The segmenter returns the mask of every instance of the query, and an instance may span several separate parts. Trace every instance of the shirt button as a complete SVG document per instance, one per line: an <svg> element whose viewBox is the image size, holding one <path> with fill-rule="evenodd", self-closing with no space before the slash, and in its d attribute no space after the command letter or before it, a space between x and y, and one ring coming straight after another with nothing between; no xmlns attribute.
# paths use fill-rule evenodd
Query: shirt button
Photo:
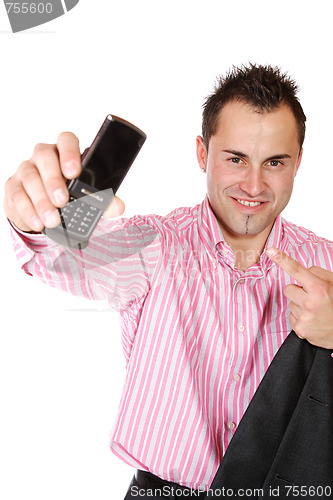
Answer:
<svg viewBox="0 0 333 500"><path fill-rule="evenodd" d="M235 429L236 425L234 422L230 422L227 424L227 428L230 430L231 430Z"/></svg>
<svg viewBox="0 0 333 500"><path fill-rule="evenodd" d="M235 381L239 381L241 378L242 377L238 374L236 374L233 376L233 380Z"/></svg>
<svg viewBox="0 0 333 500"><path fill-rule="evenodd" d="M245 327L242 325L238 325L238 329L241 333L242 332L245 330Z"/></svg>

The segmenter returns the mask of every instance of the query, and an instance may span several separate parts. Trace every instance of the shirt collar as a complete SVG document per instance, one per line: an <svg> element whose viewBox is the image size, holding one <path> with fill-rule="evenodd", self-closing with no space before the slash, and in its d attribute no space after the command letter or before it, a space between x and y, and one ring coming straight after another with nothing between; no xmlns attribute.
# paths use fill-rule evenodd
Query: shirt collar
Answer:
<svg viewBox="0 0 333 500"><path fill-rule="evenodd" d="M283 226L283 220L280 214L279 214L276 219L273 226L265 245L264 249L261 255L259 263L262 269L266 271L275 265L272 261L267 255L266 252L267 248L273 246L285 252L288 246L288 241L286 237L285 239L285 234Z"/></svg>
<svg viewBox="0 0 333 500"><path fill-rule="evenodd" d="M221 229L214 213L211 207L207 195L201 205L199 205L198 218L198 229L203 242L209 255L213 257L220 254L225 261L232 267L234 267L235 259L234 253L225 240ZM273 263L266 254L266 250L270 245L285 251L288 245L288 241L284 236L283 222L281 215L278 215L267 240L258 265L265 272L273 266Z"/></svg>
<svg viewBox="0 0 333 500"><path fill-rule="evenodd" d="M198 217L198 230L200 234L202 240L208 252L211 253L211 252L215 253L216 247L220 242L225 241L223 235L222 231L218 223L215 215L206 196L204 200L200 206L199 204Z"/></svg>

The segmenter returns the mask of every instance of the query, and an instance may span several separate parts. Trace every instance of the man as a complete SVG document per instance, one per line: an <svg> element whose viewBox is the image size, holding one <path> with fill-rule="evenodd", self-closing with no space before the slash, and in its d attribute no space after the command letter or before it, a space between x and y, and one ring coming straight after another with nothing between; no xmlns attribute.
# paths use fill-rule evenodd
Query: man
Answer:
<svg viewBox="0 0 333 500"><path fill-rule="evenodd" d="M57 209L69 200L65 179L75 178L80 173L80 155L77 138L71 133L60 134L57 145L37 145L31 160L23 163L6 185L5 209L14 229L15 247L24 270L59 288L94 299L107 298L112 306L119 309L123 323L123 344L128 365L124 390L111 442L113 452L138 470L126 498L137 496L139 489L179 487L179 495L189 496L189 489L202 491L209 487L249 404L274 357L292 329L310 343L325 349L333 349L333 244L282 219L280 214L289 201L302 156L306 117L296 96L297 86L276 68L251 65L247 68L234 68L225 78L221 78L216 90L206 101L203 114L203 137L197 137L198 164L207 177L207 198L197 207L177 209L165 217L151 215L113 221L102 220L93 239L84 251L63 249L38 232L45 226L53 227L60 223ZM124 208L120 199L115 200L113 213L120 214Z"/></svg>

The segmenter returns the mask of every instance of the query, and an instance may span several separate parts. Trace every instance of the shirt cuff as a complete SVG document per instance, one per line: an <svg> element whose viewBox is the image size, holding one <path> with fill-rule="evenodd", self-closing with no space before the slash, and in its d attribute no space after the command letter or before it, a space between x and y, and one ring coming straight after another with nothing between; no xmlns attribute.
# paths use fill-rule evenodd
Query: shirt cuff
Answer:
<svg viewBox="0 0 333 500"><path fill-rule="evenodd" d="M13 222L8 219L10 227L10 231L14 249L15 254L20 266L22 267L33 258L34 254L39 252L43 249L53 247L57 247L58 245L48 238L42 233L31 233L25 232L19 229Z"/></svg>

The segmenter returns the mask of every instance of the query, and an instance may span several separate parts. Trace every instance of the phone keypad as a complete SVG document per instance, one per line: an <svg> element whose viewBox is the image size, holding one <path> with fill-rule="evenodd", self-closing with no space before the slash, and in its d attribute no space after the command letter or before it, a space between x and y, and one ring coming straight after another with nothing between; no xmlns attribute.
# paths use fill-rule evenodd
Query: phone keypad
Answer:
<svg viewBox="0 0 333 500"><path fill-rule="evenodd" d="M71 197L70 198L69 203L65 207L61 208L62 222L65 229L70 233L82 235L86 235L91 228L93 223L100 214L100 210L93 206L88 205L78 199Z"/></svg>

